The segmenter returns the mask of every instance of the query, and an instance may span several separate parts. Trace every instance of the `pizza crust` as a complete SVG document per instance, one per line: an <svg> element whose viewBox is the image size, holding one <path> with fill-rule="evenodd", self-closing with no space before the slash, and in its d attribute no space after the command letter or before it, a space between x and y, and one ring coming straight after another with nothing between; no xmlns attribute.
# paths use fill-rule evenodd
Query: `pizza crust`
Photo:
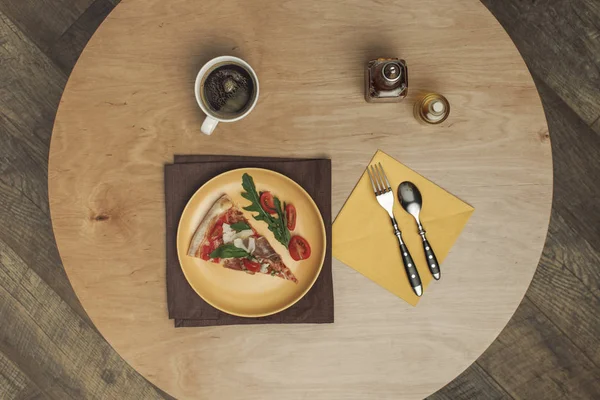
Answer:
<svg viewBox="0 0 600 400"><path fill-rule="evenodd" d="M212 224L211 224L214 219L222 214L233 206L233 202L229 196L225 194L216 201L204 217L194 234L187 254L193 257L197 257L197 254L204 239Z"/></svg>

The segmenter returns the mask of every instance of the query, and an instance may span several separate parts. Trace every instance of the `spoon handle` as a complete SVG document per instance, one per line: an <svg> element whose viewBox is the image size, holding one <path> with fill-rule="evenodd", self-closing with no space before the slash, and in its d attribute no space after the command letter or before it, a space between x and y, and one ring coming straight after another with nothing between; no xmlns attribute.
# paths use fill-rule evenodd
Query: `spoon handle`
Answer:
<svg viewBox="0 0 600 400"><path fill-rule="evenodd" d="M399 242L402 260L408 279L415 294L420 297L423 292L422 283L418 271L410 253L403 240L400 232L396 225L394 230Z"/></svg>
<svg viewBox="0 0 600 400"><path fill-rule="evenodd" d="M422 238L427 263L430 271L435 280L439 280L441 277L441 272L438 261L432 248L425 235L425 231L421 228L419 232Z"/></svg>

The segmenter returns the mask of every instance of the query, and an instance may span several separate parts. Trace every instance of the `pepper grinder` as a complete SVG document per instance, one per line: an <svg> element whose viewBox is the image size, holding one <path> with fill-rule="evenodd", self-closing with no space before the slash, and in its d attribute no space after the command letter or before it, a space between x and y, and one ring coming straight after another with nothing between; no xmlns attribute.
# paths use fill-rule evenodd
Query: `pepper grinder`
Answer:
<svg viewBox="0 0 600 400"><path fill-rule="evenodd" d="M365 72L365 98L367 102L385 102L385 103L402 101L408 95L408 83L407 66L405 61L397 58L379 58L379 59L368 61Z"/></svg>

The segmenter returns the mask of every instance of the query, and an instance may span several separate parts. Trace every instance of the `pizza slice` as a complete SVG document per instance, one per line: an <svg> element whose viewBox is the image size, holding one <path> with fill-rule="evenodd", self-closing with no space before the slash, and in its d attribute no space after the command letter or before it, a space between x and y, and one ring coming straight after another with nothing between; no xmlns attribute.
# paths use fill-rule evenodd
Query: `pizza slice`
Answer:
<svg viewBox="0 0 600 400"><path fill-rule="evenodd" d="M234 270L243 271L250 274L261 273L279 277L297 283L297 279L269 243L267 239L256 231L228 195L224 195L215 202L199 225L193 237L187 255L212 262Z"/></svg>

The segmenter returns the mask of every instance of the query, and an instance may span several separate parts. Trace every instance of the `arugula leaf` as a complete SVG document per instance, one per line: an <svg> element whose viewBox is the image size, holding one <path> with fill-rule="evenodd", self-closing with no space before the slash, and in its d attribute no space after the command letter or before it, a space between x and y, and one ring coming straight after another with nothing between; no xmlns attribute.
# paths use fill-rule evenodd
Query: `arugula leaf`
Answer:
<svg viewBox="0 0 600 400"><path fill-rule="evenodd" d="M278 227L281 236L285 242L281 242L287 247L291 238L291 235L287 227L287 218L281 204L280 200L276 197L274 197L274 203L276 212L278 216L278 220L280 223Z"/></svg>
<svg viewBox="0 0 600 400"><path fill-rule="evenodd" d="M281 203L277 197L274 197L274 202L276 211L278 218L276 218L265 211L260 204L260 196L256 189L256 187L253 179L249 174L245 173L242 178L242 186L245 191L240 195L251 202L251 204L243 209L250 212L258 213L253 215L254 219L258 221L263 221L267 223L269 229L274 235L277 241L288 247L291 235L287 227L286 217L284 211L282 210Z"/></svg>
<svg viewBox="0 0 600 400"><path fill-rule="evenodd" d="M230 225L232 229L236 231L236 232L240 232L246 230L250 230L251 228L248 224L242 221Z"/></svg>
<svg viewBox="0 0 600 400"><path fill-rule="evenodd" d="M244 250L237 247L232 244L223 244L216 249L210 253L210 258L249 258L252 256Z"/></svg>

